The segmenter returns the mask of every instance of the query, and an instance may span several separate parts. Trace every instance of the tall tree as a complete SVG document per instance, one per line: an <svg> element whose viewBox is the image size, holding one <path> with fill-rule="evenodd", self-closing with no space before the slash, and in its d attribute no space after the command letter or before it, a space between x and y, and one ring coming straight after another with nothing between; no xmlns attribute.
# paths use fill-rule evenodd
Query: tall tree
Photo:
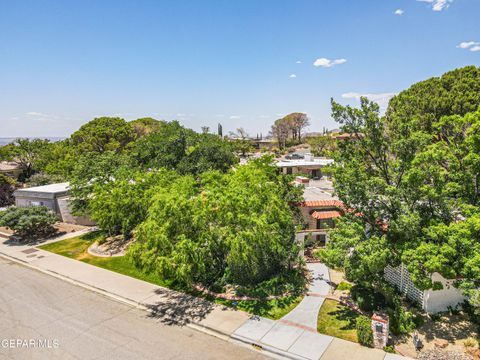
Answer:
<svg viewBox="0 0 480 360"><path fill-rule="evenodd" d="M362 97L360 108L342 106L332 101L332 117L352 136L339 144L335 174L335 186L339 197L353 213L340 220L339 230L332 233L331 241L321 256L332 265L343 265L351 279L364 285L381 283L383 266L404 263L412 275L414 283L421 289L433 288L430 274L437 272L448 278L462 278L458 281L473 300L480 283L479 268L475 265L480 257L480 247L478 230L480 161L480 110L470 112L478 107L479 92L461 91L467 87L477 88L480 81L478 68L467 67L415 85L392 100L384 118L379 115L379 106Z"/></svg>
<svg viewBox="0 0 480 360"><path fill-rule="evenodd" d="M136 135L136 138L140 138L151 133L160 131L166 122L158 120L151 118L147 117L145 118L141 118L134 120L130 122Z"/></svg>
<svg viewBox="0 0 480 360"><path fill-rule="evenodd" d="M186 155L187 150L196 134L180 125L177 121L172 121L164 125L161 131L152 133L138 140L132 148L131 153L134 160L141 166L148 168L154 168L165 167L169 169L175 169L179 163Z"/></svg>
<svg viewBox="0 0 480 360"><path fill-rule="evenodd" d="M71 142L76 146L80 153L93 153L91 152L101 153L107 151L114 151L118 153L122 151L134 141L136 136L133 126L131 124L120 118L104 117L96 118L80 127L81 128L71 135Z"/></svg>
<svg viewBox="0 0 480 360"><path fill-rule="evenodd" d="M39 168L39 163L41 159L42 155L46 153L48 149L50 144L48 140L40 139L24 139L20 138L15 140L13 149L12 147L10 152L11 159L19 164L23 170L23 179L28 178L34 174Z"/></svg>

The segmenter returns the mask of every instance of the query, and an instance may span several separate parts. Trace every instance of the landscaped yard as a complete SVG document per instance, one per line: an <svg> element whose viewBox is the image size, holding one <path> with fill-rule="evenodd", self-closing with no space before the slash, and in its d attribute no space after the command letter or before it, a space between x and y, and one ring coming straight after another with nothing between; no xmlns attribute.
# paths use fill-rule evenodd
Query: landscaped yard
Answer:
<svg viewBox="0 0 480 360"><path fill-rule="evenodd" d="M94 242L101 239L104 236L98 232L93 232L81 236L45 245L38 246L39 248L48 251L84 262L96 266L123 274L129 276L165 287L171 287L171 282L165 281L155 274L146 274L136 268L125 256L117 257L97 257L90 255L87 251L88 247Z"/></svg>
<svg viewBox="0 0 480 360"><path fill-rule="evenodd" d="M360 315L356 312L334 300L326 299L323 304L318 314L317 327L318 332L350 341L357 342L356 324L356 320Z"/></svg>
<svg viewBox="0 0 480 360"><path fill-rule="evenodd" d="M112 257L98 257L90 255L87 251L88 247L95 241L102 239L103 234L99 232L93 232L81 236L44 245L39 246L40 249L48 251L77 260L96 266L161 286L198 295L198 292L176 286L173 281L164 279L153 273L147 274L136 268L126 256ZM211 301L251 313L273 319L278 319L290 312L301 300L304 296L288 296L277 299L269 300L232 301L207 297Z"/></svg>

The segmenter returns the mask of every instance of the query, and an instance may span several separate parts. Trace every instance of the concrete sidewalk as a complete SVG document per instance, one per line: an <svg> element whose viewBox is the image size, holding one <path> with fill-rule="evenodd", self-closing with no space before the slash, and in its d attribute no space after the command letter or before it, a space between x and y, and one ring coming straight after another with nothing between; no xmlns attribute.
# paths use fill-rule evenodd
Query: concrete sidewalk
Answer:
<svg viewBox="0 0 480 360"><path fill-rule="evenodd" d="M357 344L316 333L316 316L323 300L323 293L328 294L328 269L322 264L313 264L309 266L314 278L310 294L306 296L296 309L279 321L270 320L238 311L198 298L168 289L146 282L39 249L31 245L11 244L0 238L0 254L38 270L92 290L125 303L148 310L151 316L166 324L185 325L221 338L257 346L254 348L266 350L271 356L294 359L317 359L328 360L357 359L390 360L397 359L382 351L363 347ZM42 244L79 236L86 231L67 234Z"/></svg>
<svg viewBox="0 0 480 360"><path fill-rule="evenodd" d="M36 269L98 292L133 306L145 308L150 311L151 315L157 318L162 322L168 324L186 325L203 328L207 332L212 332L221 337L227 338L251 316L247 313L235 310L195 297L168 289L140 280L39 249L31 245L11 244L1 238L0 243L0 254L21 262ZM70 234L42 243L42 245L48 243L75 237L86 232L85 231Z"/></svg>

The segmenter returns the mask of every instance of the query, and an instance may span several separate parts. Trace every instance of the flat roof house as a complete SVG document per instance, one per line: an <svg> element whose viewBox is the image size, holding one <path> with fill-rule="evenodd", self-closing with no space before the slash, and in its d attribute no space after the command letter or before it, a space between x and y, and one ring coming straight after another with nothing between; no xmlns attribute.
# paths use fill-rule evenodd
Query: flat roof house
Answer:
<svg viewBox="0 0 480 360"><path fill-rule="evenodd" d="M69 183L58 183L41 186L19 189L14 192L15 201L15 205L19 207L38 206L45 206L58 215L62 222L83 225L93 225L92 221L89 219L81 217L73 216L69 205Z"/></svg>
<svg viewBox="0 0 480 360"><path fill-rule="evenodd" d="M321 168L325 167L334 163L334 159L315 158L311 156L306 155L304 159L293 160L289 160L283 159L277 162L277 167L279 167L284 174L295 174L299 173L311 175L309 176L313 177L322 177Z"/></svg>

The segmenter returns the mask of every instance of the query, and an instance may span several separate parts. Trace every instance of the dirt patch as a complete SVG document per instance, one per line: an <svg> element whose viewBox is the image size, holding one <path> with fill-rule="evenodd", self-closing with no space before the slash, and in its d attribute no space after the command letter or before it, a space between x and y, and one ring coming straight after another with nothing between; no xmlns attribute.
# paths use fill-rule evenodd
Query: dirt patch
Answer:
<svg viewBox="0 0 480 360"><path fill-rule="evenodd" d="M77 225L75 224L71 224L60 222L59 222L55 224L54 227L60 233L67 233L79 231L89 228L88 226Z"/></svg>
<svg viewBox="0 0 480 360"><path fill-rule="evenodd" d="M455 357L440 357L437 359L475 359L471 355L464 357L455 354L466 354L467 350L474 350L477 346L471 347L466 346L471 338L477 339L478 335L475 325L471 323L467 315L463 314L453 315L448 314L440 316L438 320L434 321L428 318L423 325L416 330L424 346L418 358L427 359L433 358L430 356L439 356L440 353ZM396 339L397 345L401 350L408 354L415 354L416 352L412 341L412 337L409 335L402 338ZM420 357L424 353L426 353L425 357Z"/></svg>
<svg viewBox="0 0 480 360"><path fill-rule="evenodd" d="M129 245L133 242L133 239L126 240L123 235L118 235L118 236L106 238L102 243L97 242L93 243L87 250L90 255L100 257L107 257L124 256L127 250Z"/></svg>

